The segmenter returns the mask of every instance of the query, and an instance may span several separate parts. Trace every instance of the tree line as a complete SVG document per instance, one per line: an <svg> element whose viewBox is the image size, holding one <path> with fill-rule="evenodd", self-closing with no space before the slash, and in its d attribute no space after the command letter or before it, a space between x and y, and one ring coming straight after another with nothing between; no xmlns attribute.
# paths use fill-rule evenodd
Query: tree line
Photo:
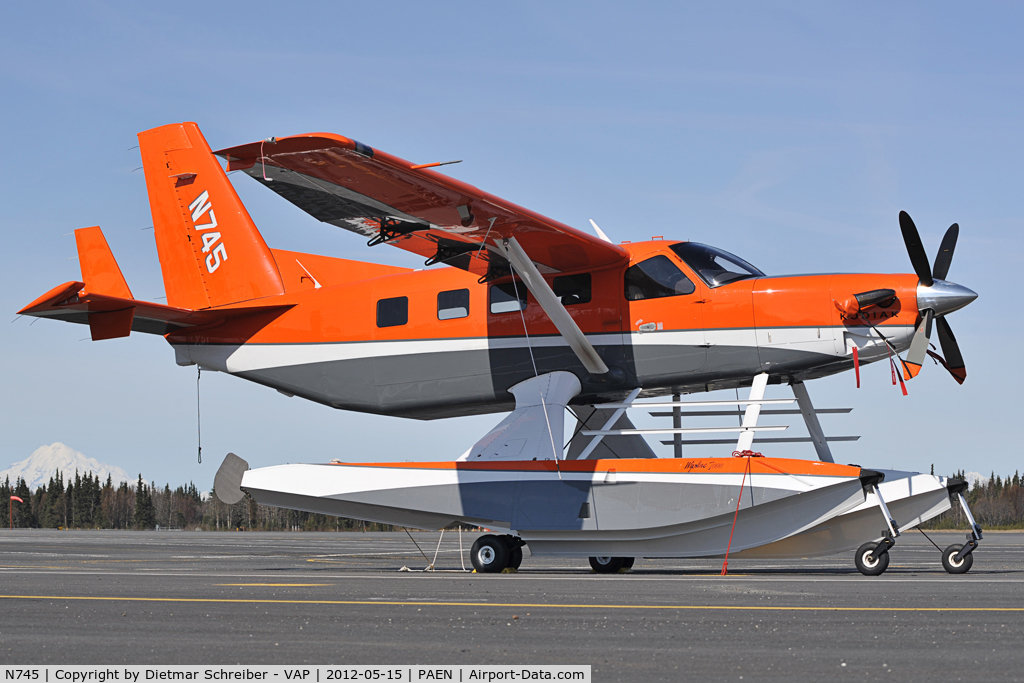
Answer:
<svg viewBox="0 0 1024 683"><path fill-rule="evenodd" d="M972 513L978 523L984 528L993 528L1016 529L1024 528L1024 481L1018 471L1012 475L1002 478L993 472L988 481L976 481L965 496ZM922 525L926 529L968 529L968 522L959 504L954 504L950 510ZM954 478L965 479L965 473L961 471L953 475Z"/></svg>
<svg viewBox="0 0 1024 683"><path fill-rule="evenodd" d="M24 479L18 478L13 485L8 477L0 486L3 503L15 495L23 501L1 506L0 527L88 529L149 529L164 528L194 530L335 531L363 530L367 531L390 530L391 526L260 505L247 498L234 505L226 505L212 495L204 498L193 482L172 490L168 483L162 488L139 477L134 486L124 482L115 484L109 475L105 482L89 471L83 475L76 471L73 479L58 471L44 484L31 491Z"/></svg>
<svg viewBox="0 0 1024 683"><path fill-rule="evenodd" d="M233 505L226 505L210 494L205 500L193 482L172 490L167 483L162 489L139 476L134 487L123 481L115 485L109 475L105 482L91 473L80 474L76 471L73 479L58 472L33 492L21 477L12 485L8 477L0 487L3 502L16 495L25 502L1 506L0 525L21 528L139 529L171 528L193 530L330 531L376 531L394 529L387 525L260 505L249 497ZM975 482L966 496L973 514L982 528L1024 528L1024 481L1018 472L1004 478L993 473L989 480ZM969 526L959 504L951 509L921 526L926 529L960 529ZM966 478L961 470L953 478Z"/></svg>

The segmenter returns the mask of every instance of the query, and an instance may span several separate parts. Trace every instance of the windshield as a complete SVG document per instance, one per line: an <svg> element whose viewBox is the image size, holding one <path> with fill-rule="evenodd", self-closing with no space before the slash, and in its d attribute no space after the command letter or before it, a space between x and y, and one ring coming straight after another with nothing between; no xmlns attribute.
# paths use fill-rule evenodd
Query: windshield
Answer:
<svg viewBox="0 0 1024 683"><path fill-rule="evenodd" d="M734 255L722 250L703 244L691 242L683 242L672 245L671 249L691 268L696 272L707 285L713 288L732 282L753 277L764 277L763 273L745 261Z"/></svg>

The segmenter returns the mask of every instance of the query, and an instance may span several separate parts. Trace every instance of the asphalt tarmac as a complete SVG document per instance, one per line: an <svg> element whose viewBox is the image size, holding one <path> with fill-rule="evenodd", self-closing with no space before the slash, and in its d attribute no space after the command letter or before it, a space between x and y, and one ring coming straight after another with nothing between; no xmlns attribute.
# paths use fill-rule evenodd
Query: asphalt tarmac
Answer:
<svg viewBox="0 0 1024 683"><path fill-rule="evenodd" d="M969 575L953 576L942 571L937 550L918 532L906 532L892 551L890 569L880 578L857 574L851 555L784 561L731 560L729 577L720 576L720 560L638 560L631 574L593 575L585 560L526 558L518 574L482 575L462 572L458 533L447 532L437 550L438 533L413 533L426 556L437 554L436 571L422 571L428 563L404 533L237 533L2 530L0 536L0 659L5 664L591 664L595 681L654 681L897 680L901 681L1024 680L1024 533L986 533ZM963 533L930 533L940 546L963 541ZM475 535L462 535L466 551Z"/></svg>

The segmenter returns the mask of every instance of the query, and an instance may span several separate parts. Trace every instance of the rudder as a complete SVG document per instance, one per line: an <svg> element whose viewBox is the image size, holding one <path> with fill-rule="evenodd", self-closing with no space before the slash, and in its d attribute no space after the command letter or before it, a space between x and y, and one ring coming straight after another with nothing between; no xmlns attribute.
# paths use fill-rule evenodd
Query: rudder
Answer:
<svg viewBox="0 0 1024 683"><path fill-rule="evenodd" d="M276 261L196 124L189 122L153 128L138 135L168 305L187 309L201 309L283 294L285 290Z"/></svg>

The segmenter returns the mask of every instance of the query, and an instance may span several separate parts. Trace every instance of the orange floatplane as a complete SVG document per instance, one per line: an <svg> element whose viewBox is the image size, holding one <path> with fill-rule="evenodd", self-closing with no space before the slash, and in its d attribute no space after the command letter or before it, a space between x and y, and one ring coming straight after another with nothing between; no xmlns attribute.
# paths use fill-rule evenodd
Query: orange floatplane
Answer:
<svg viewBox="0 0 1024 683"><path fill-rule="evenodd" d="M83 280L61 284L21 310L22 314L89 325L93 340L127 337L132 331L164 335L180 364L224 372L339 409L421 419L513 411L457 461L448 463L296 465L250 470L241 458L228 457L218 474L217 494L229 502L247 492L262 503L426 528L462 522L506 530L505 536L487 536L473 549L473 563L484 572L516 565L526 543L533 553L591 556L595 568L622 568L636 556L694 557L735 552L805 552L812 538L818 551L839 551L860 540L859 562L875 573L901 525L885 505L883 487L916 474L879 472L835 464L803 382L852 369L875 361L890 362L901 383L915 377L929 353L962 384L967 371L946 316L974 300L976 293L945 280L959 229L951 226L931 267L912 220L903 212L899 220L915 273L769 276L739 257L705 244L662 239L622 244L567 226L441 174L434 164L414 164L341 136L319 133L267 140L213 152L194 122L146 130L139 137L167 303L135 300L98 226L76 231ZM424 257L424 269L409 269L271 248L265 243L217 158L231 171L240 170L319 220L359 234L372 246L389 244ZM820 463L749 456L759 432L781 429L757 424L763 405L795 401L804 419ZM897 497L911 526L948 508L959 484L934 477L931 498L912 505L922 486ZM682 428L679 410L725 404L745 410L739 427ZM859 531L822 543L821 525L868 510L887 525L883 534ZM625 411L640 406L671 408L677 419L669 430L636 430ZM682 459L682 445L733 441L741 458ZM751 386L750 398L729 402L681 401L683 394ZM670 434L676 459L656 459L643 436ZM791 385L794 400L764 399L768 383ZM566 449L560 444L567 409L580 425ZM968 568L980 529L953 557ZM935 326L943 357L928 347ZM723 439L689 438L711 432Z"/></svg>

